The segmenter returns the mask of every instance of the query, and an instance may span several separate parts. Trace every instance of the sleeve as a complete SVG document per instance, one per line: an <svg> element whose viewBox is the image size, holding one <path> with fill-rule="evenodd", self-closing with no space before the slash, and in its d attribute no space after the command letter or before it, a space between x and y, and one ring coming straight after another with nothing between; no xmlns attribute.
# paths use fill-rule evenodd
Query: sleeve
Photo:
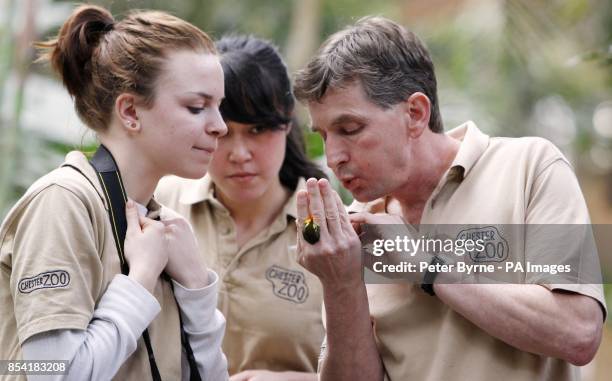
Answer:
<svg viewBox="0 0 612 381"><path fill-rule="evenodd" d="M544 164L534 181L527 207L525 236L525 260L534 272L528 272L526 282L539 284L551 290L565 290L588 296L598 301L605 315L607 315L607 309L603 292L600 262L587 207L577 180L569 164L562 157Z"/></svg>
<svg viewBox="0 0 612 381"><path fill-rule="evenodd" d="M182 315L183 327L186 332L198 366L198 370L205 380L227 380L229 376L226 358L221 347L225 326L225 318L217 308L218 275L213 271L209 269L209 285L200 289L187 289L173 279L174 293ZM183 360L183 380L189 380L188 364Z"/></svg>
<svg viewBox="0 0 612 381"><path fill-rule="evenodd" d="M26 340L22 347L23 357L27 360L41 359L56 360L67 360L70 365L68 373L64 375L58 375L53 378L49 376L29 378L33 380L41 379L48 380L107 380L112 378L126 360L136 349L138 339L144 330L161 310L160 306L154 296L136 282L123 275L116 275L101 299L86 330L55 330L37 334Z"/></svg>
<svg viewBox="0 0 612 381"><path fill-rule="evenodd" d="M589 224L590 220L587 207L577 179L569 163L561 156L544 163L536 174L528 199L526 217L526 224Z"/></svg>
<svg viewBox="0 0 612 381"><path fill-rule="evenodd" d="M14 238L12 271L10 283L11 293L13 297L19 342L22 343L34 334L56 329L86 329L92 317L96 299L101 294L103 268L100 260L96 234L88 210L83 202L72 192L58 185L52 185L44 189L31 200L24 210L16 229Z"/></svg>

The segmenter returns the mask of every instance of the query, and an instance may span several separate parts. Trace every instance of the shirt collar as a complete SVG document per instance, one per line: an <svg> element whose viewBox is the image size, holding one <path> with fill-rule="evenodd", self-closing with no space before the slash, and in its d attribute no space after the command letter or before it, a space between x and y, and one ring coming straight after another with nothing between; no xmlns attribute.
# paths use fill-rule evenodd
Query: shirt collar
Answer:
<svg viewBox="0 0 612 381"><path fill-rule="evenodd" d="M488 146L490 137L479 130L473 121L467 121L461 125L447 132L447 135L461 141L458 152L449 169L443 182L455 182L459 183L463 181L475 164L485 151ZM358 212L367 211L371 213L388 213L387 206L393 199L389 196L385 196L373 201L362 203L355 200L348 209L351 212ZM399 213L399 211L395 211L392 213Z"/></svg>
<svg viewBox="0 0 612 381"><path fill-rule="evenodd" d="M214 184L208 173L206 176L181 189L182 193L179 198L179 202L186 205L191 205L206 201L215 206L222 206L220 202L214 197ZM296 187L296 189L284 205L282 213L297 219L297 190L306 189L306 181L304 178L300 178Z"/></svg>
<svg viewBox="0 0 612 381"><path fill-rule="evenodd" d="M61 166L69 166L77 170L92 184L102 201L106 209L108 209L108 205L101 186L100 181L95 170L83 152L77 151L71 151L66 156L64 162ZM147 218L156 219L160 216L161 210L161 206L153 197L146 206L147 212Z"/></svg>
<svg viewBox="0 0 612 381"><path fill-rule="evenodd" d="M139 215L144 216L148 218L156 220L161 218L162 212L162 207L153 197L146 206L139 203L136 203L139 213Z"/></svg>
<svg viewBox="0 0 612 381"><path fill-rule="evenodd" d="M103 202L106 209L109 209L99 180L96 172L92 165L89 163L88 159L83 152L77 151L70 151L66 156L64 162L60 167L71 167L75 169L81 173L92 185L96 191Z"/></svg>
<svg viewBox="0 0 612 381"><path fill-rule="evenodd" d="M488 146L490 137L479 130L473 121L467 121L467 122L449 131L447 134L452 137L461 141L460 147L458 152L450 167L447 177L449 181L461 182L469 173Z"/></svg>
<svg viewBox="0 0 612 381"><path fill-rule="evenodd" d="M214 193L214 185L209 175L208 174L201 179L190 181L186 185L181 187L181 194L179 198L179 203L187 205L192 205L207 200L215 200Z"/></svg>
<svg viewBox="0 0 612 381"><path fill-rule="evenodd" d="M162 205L157 202L153 197L146 206L147 212L146 216L151 219L157 220L157 219L161 218L163 212L162 211Z"/></svg>

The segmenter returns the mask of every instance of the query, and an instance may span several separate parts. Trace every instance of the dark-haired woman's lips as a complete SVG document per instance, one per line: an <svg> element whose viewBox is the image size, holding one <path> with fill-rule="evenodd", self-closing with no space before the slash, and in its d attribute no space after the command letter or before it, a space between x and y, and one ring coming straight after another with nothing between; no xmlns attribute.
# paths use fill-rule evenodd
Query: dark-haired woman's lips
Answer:
<svg viewBox="0 0 612 381"><path fill-rule="evenodd" d="M250 182L252 180L256 177L255 173L242 172L240 173L235 173L229 176L228 177L232 180L242 183Z"/></svg>

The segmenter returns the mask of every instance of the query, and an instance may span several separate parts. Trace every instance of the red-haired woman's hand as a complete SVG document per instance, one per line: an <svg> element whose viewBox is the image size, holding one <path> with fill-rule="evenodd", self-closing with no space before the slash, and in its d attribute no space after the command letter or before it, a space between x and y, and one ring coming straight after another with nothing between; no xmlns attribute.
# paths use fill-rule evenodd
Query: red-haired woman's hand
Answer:
<svg viewBox="0 0 612 381"><path fill-rule="evenodd" d="M151 292L155 286L160 274L166 266L168 259L167 241L165 232L166 228L163 223L144 217L139 217L136 205L130 200L126 205L127 230L124 246L125 257L130 267L128 276L142 285Z"/></svg>
<svg viewBox="0 0 612 381"><path fill-rule="evenodd" d="M197 289L202 288L208 285L208 272L201 255L197 241L190 224L185 218L176 216L178 217L162 221L166 228L166 237L168 244L168 262L165 270L168 275L187 289Z"/></svg>

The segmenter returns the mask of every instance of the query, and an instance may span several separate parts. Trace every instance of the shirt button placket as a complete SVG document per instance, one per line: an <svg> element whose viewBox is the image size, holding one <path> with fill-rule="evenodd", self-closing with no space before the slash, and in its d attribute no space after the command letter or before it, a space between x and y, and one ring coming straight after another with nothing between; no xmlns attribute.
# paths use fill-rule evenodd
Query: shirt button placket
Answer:
<svg viewBox="0 0 612 381"><path fill-rule="evenodd" d="M220 239L221 243L219 250L220 254L220 260L223 267L227 268L231 262L235 254L236 242L235 244L234 240L231 235L233 231L232 226L233 222L228 212L223 213L219 213L218 217L219 224L218 231L221 235Z"/></svg>

